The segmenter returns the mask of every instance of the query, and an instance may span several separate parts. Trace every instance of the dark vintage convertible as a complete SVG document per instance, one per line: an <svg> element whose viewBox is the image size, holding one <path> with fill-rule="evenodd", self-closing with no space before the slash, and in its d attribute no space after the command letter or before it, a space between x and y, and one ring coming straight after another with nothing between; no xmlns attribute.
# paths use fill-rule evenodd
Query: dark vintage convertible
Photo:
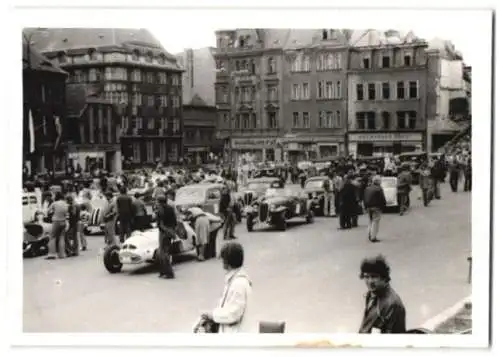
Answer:
<svg viewBox="0 0 500 357"><path fill-rule="evenodd" d="M260 178L250 179L247 184L247 185L237 192L236 197L242 209L244 215L246 215L247 211L251 209L251 204L256 200L262 197L266 192L270 188L283 188L283 185L278 177L262 177Z"/></svg>
<svg viewBox="0 0 500 357"><path fill-rule="evenodd" d="M306 180L304 188L304 192L307 194L309 199L312 200L312 208L316 216L320 216L324 215L325 195L325 191L324 189L325 185L325 181L329 180L328 176L316 176L310 178ZM334 214L331 211L330 214Z"/></svg>
<svg viewBox="0 0 500 357"><path fill-rule="evenodd" d="M254 226L269 225L275 226L278 229L283 231L287 229L287 221L298 217L305 218L306 223L312 223L314 219L314 213L312 209L312 201L305 195L301 189L288 187L276 189L272 188L268 190L264 196L257 200L252 205L252 209L248 211L246 220L247 226L247 230L250 232L254 230Z"/></svg>

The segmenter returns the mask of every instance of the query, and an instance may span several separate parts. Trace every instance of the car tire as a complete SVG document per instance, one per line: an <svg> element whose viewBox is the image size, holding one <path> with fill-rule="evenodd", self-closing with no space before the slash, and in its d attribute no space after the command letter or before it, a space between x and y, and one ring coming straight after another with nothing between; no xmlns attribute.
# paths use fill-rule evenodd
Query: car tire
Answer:
<svg viewBox="0 0 500 357"><path fill-rule="evenodd" d="M86 235L90 236L91 234L90 230L88 228L84 228L83 231L84 235Z"/></svg>
<svg viewBox="0 0 500 357"><path fill-rule="evenodd" d="M120 249L120 247L116 245L112 245L112 246L107 247L104 253L103 259L104 265L106 269L108 272L113 274L121 272L123 264L119 261L118 253Z"/></svg>
<svg viewBox="0 0 500 357"><path fill-rule="evenodd" d="M308 212L308 214L306 216L306 223L309 224L313 223L314 221L314 213L312 209L311 208Z"/></svg>
<svg viewBox="0 0 500 357"><path fill-rule="evenodd" d="M253 217L249 216L247 216L246 220L246 224L247 230L248 232L252 232L253 230L254 223L253 221Z"/></svg>
<svg viewBox="0 0 500 357"><path fill-rule="evenodd" d="M281 231L286 231L287 227L287 224L285 212L283 212L277 220L276 225L277 229Z"/></svg>

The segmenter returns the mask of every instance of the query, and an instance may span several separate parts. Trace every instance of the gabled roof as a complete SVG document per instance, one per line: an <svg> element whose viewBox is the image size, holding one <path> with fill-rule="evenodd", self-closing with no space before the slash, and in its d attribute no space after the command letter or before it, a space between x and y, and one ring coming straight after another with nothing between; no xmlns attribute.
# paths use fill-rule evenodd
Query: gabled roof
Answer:
<svg viewBox="0 0 500 357"><path fill-rule="evenodd" d="M41 71L45 71L57 73L67 75L67 73L57 66L50 62L50 60L44 56L32 46L28 50L28 45L23 35L22 59L23 61L23 69L27 69L29 67L34 70ZM28 58L28 52L29 54L29 61Z"/></svg>

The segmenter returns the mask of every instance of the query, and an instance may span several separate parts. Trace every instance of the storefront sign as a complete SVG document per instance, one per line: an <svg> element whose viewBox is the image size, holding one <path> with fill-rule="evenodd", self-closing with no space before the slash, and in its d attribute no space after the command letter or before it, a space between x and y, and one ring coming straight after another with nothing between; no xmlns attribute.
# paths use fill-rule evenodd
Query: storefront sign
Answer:
<svg viewBox="0 0 500 357"><path fill-rule="evenodd" d="M207 147L188 147L187 150L187 152L208 152L209 150L209 148Z"/></svg>
<svg viewBox="0 0 500 357"><path fill-rule="evenodd" d="M394 142L401 141L422 141L422 133L358 133L356 134L349 134L349 140L355 142L365 142L386 141L390 141Z"/></svg>
<svg viewBox="0 0 500 357"><path fill-rule="evenodd" d="M233 149L255 149L270 148L276 146L276 138L244 138L246 139L240 138L242 139L232 139L232 145Z"/></svg>

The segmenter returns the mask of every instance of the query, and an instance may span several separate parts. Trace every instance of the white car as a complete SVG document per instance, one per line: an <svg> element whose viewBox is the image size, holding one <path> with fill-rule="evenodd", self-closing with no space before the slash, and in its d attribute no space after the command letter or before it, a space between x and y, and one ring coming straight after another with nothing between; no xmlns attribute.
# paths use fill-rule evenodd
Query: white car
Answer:
<svg viewBox="0 0 500 357"><path fill-rule="evenodd" d="M397 177L382 177L381 180L381 186L383 190L385 196L386 202L386 207L389 208L393 208L398 207L397 190L397 184L398 182Z"/></svg>
<svg viewBox="0 0 500 357"><path fill-rule="evenodd" d="M134 231L131 236L120 246L112 246L107 248L104 254L104 267L111 273L119 273L124 265L153 264L156 262L157 252L159 245L159 228L153 228L145 231ZM180 221L182 225L180 229L176 229L176 238L172 243L172 247L171 256L193 252L196 250L196 234L188 222ZM205 212L211 223L211 231L221 228L222 221L220 217Z"/></svg>

